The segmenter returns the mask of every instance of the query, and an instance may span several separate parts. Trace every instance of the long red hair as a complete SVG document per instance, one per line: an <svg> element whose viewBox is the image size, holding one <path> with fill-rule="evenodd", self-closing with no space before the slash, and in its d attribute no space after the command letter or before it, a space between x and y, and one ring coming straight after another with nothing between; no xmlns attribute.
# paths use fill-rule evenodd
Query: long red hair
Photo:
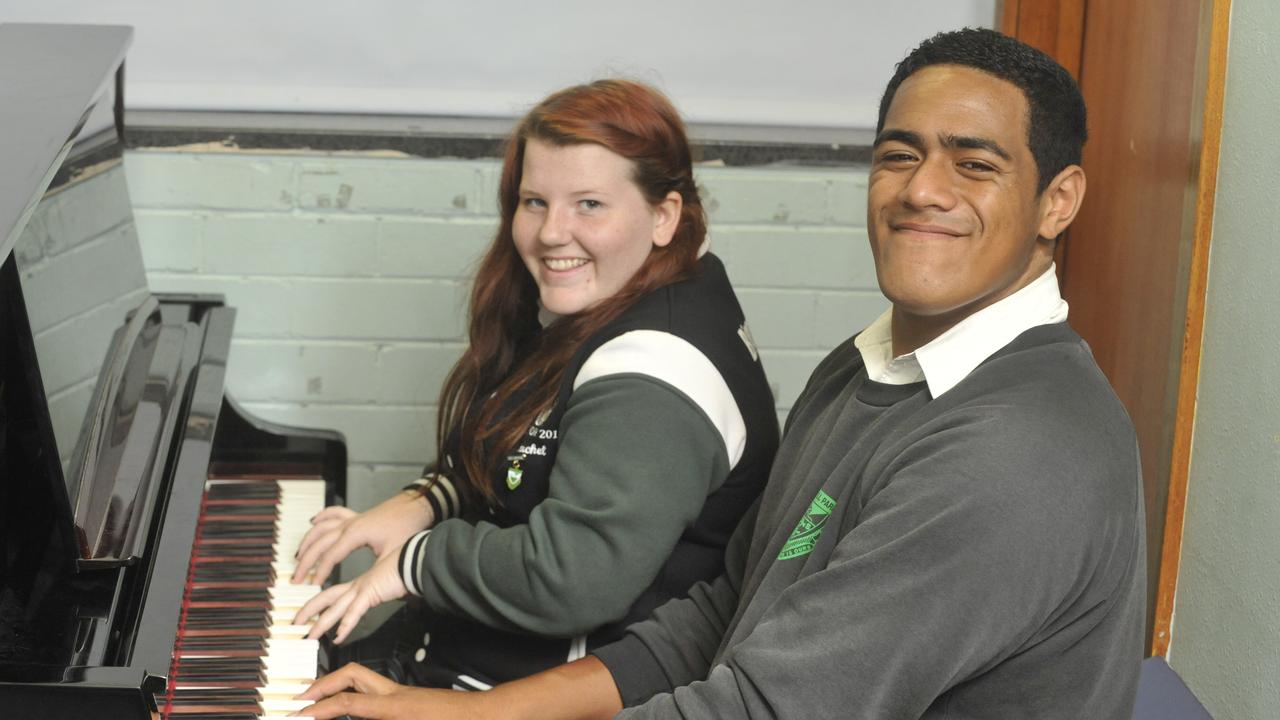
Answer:
<svg viewBox="0 0 1280 720"><path fill-rule="evenodd" d="M437 457L443 462L450 433L459 433L460 490L474 500L498 501L489 481L541 411L552 406L568 363L581 344L648 292L692 276L706 233L706 218L692 174L692 158L683 122L669 100L656 89L634 81L610 79L564 89L549 96L525 116L508 140L499 189L500 227L479 266L472 289L469 308L469 346L445 380L438 409ZM672 241L664 247L654 246L644 264L618 293L579 313L564 317L544 329L538 324L538 288L516 251L511 230L518 203L525 148L531 138L557 146L596 143L631 161L634 182L651 204L659 204L672 190L680 194L684 204ZM508 408L514 393L531 384L531 389Z"/></svg>

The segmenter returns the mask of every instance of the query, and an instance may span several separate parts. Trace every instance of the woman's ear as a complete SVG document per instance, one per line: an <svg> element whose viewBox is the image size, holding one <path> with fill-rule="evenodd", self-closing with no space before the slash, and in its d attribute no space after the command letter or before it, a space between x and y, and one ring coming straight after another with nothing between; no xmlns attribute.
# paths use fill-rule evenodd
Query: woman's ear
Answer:
<svg viewBox="0 0 1280 720"><path fill-rule="evenodd" d="M663 199L653 206L654 227L653 232L653 244L658 247L665 247L671 242L679 223L683 207L683 198L677 191L671 191Z"/></svg>

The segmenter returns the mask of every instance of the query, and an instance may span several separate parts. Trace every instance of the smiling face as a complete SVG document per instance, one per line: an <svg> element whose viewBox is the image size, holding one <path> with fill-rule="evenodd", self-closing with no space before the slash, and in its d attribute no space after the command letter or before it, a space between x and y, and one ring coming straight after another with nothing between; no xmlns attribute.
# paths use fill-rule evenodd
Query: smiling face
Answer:
<svg viewBox="0 0 1280 720"><path fill-rule="evenodd" d="M1027 143L1028 103L1018 86L977 70L953 65L934 65L910 75L895 92L876 142L868 190L868 231L881 289L894 305L895 353L900 326L916 324L915 336L926 342L967 316L1015 292L1043 273L1052 262L1053 239L1060 232L1061 174L1042 195L1037 193L1037 168ZM1062 172L1080 173L1078 166Z"/></svg>
<svg viewBox="0 0 1280 720"><path fill-rule="evenodd" d="M528 139L524 153L518 205L511 225L516 250L538 286L542 305L555 314L567 315L581 312L618 293L641 268L654 247L670 244L680 212L680 195L674 192L655 206L649 203L633 179L633 162L598 144L553 145L536 139Z"/></svg>

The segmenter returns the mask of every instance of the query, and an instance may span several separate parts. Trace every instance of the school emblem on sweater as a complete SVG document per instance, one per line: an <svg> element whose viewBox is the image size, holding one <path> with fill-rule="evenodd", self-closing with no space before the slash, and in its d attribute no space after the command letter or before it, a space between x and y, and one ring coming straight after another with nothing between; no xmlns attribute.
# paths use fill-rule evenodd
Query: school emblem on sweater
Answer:
<svg viewBox="0 0 1280 720"><path fill-rule="evenodd" d="M778 555L778 560L785 560L807 555L813 550L832 511L836 505L836 501L820 489L806 513L801 519Z"/></svg>

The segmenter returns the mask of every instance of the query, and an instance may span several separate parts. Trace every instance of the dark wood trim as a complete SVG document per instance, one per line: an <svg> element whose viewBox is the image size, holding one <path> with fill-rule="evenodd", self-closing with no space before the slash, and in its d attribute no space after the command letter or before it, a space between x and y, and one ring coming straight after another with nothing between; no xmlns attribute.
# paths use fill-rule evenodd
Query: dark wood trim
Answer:
<svg viewBox="0 0 1280 720"><path fill-rule="evenodd" d="M1086 0L1004 0L1000 10L1000 30L1004 33L1017 38L1047 53L1065 67L1074 77L1079 78L1083 47Z"/></svg>

